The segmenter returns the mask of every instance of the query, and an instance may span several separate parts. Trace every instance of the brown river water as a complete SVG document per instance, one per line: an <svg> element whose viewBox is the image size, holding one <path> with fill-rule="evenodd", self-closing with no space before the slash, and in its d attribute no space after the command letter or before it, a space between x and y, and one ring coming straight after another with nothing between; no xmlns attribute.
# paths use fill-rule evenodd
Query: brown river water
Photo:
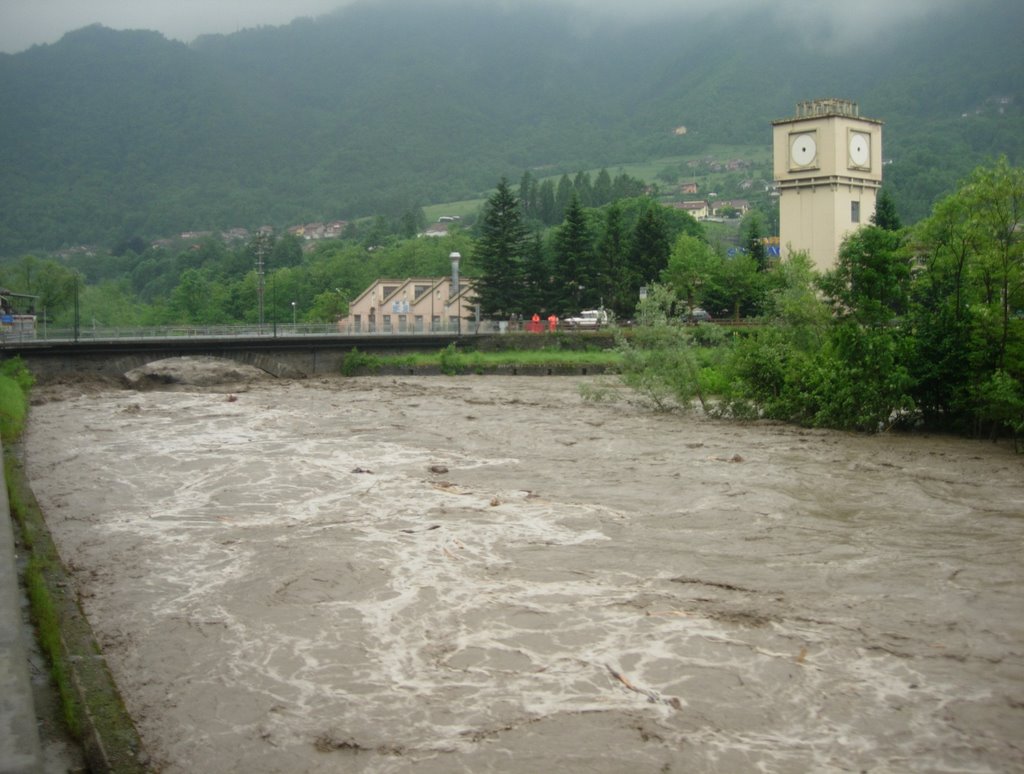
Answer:
<svg viewBox="0 0 1024 774"><path fill-rule="evenodd" d="M940 437L862 436L765 423L737 424L678 414L657 414L629 402L587 403L578 388L593 377L382 377L253 383L170 392L40 387L24 446L29 474L92 625L156 769L169 774L303 772L1024 772L1024 456L1003 445Z"/></svg>

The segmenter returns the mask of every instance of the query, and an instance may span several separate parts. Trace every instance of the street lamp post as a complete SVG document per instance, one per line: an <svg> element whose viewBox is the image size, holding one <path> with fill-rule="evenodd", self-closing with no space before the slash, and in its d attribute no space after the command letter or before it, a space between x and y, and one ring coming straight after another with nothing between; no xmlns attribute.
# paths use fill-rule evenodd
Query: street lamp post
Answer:
<svg viewBox="0 0 1024 774"><path fill-rule="evenodd" d="M293 312L293 330L296 324L296 302L292 300L291 304Z"/></svg>
<svg viewBox="0 0 1024 774"><path fill-rule="evenodd" d="M461 304L459 299L460 287L460 277L459 272L461 256L459 252L452 251L449 256L452 267L452 273L450 295L454 301L456 309L457 323L457 335L461 337Z"/></svg>

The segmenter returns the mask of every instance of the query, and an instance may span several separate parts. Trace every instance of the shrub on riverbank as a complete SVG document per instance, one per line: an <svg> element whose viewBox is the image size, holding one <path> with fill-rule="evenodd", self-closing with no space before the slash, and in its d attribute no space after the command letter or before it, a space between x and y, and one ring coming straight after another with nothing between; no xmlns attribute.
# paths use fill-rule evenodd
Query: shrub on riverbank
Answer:
<svg viewBox="0 0 1024 774"><path fill-rule="evenodd" d="M354 350L346 356L341 369L344 376L375 374L384 371L398 369L414 372L433 369L447 375L476 374L522 369L539 369L557 371L591 372L616 371L621 364L621 355L618 351L599 349L573 350L558 348L520 350L480 351L449 346L435 353L418 353L406 355L372 355Z"/></svg>

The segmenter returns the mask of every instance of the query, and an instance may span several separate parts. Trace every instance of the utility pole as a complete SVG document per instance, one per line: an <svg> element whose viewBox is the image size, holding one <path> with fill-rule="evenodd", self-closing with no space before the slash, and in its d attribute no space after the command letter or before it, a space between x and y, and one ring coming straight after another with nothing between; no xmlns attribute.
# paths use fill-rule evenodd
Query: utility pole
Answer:
<svg viewBox="0 0 1024 774"><path fill-rule="evenodd" d="M264 322L265 265L265 259L269 251L268 241L271 237L267 232L259 231L254 240L254 250L256 254L257 262L257 286L258 316L259 332L262 333Z"/></svg>

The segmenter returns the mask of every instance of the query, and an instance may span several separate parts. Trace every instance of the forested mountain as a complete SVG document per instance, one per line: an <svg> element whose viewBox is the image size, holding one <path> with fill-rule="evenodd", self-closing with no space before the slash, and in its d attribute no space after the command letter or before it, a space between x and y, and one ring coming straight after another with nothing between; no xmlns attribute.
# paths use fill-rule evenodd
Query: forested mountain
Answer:
<svg viewBox="0 0 1024 774"><path fill-rule="evenodd" d="M411 207L479 195L505 176L515 181L526 168L539 176L697 152L717 143L770 145L770 120L787 116L799 100L833 95L858 101L864 115L885 120L886 175L904 219L917 220L976 165L1003 153L1017 165L1024 159L1024 5L1014 0L983 0L919 25L872 37L869 45L823 45L794 34L767 12L735 11L694 20L684 15L628 23L556 5L396 2L353 5L335 15L180 44L148 31L117 32L94 25L68 34L58 43L0 57L0 256L81 243L107 245L134 236L153 238L187 229L220 228L399 213Z"/></svg>

